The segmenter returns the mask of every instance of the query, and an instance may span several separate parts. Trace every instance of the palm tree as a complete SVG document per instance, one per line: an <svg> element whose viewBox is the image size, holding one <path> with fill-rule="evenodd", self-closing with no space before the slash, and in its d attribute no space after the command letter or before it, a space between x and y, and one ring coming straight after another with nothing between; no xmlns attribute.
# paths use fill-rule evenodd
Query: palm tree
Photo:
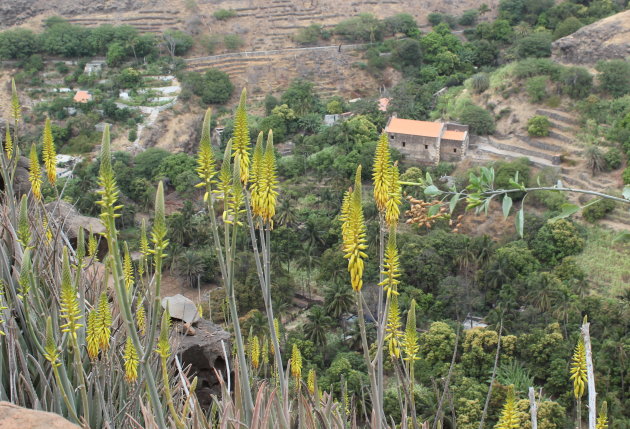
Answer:
<svg viewBox="0 0 630 429"><path fill-rule="evenodd" d="M182 253L176 261L176 271L182 276L187 278L190 286L194 288L197 284L197 279L205 270L205 264L199 253L191 250L187 250Z"/></svg>
<svg viewBox="0 0 630 429"><path fill-rule="evenodd" d="M597 173L598 173L604 170L606 166L606 161L602 152L596 145L590 145L584 152L588 168L591 169L593 177Z"/></svg>
<svg viewBox="0 0 630 429"><path fill-rule="evenodd" d="M323 308L319 305L311 308L307 317L308 321L304 326L304 332L307 338L311 340L316 345L322 346L326 344L326 333L328 332L328 328L332 322L331 318L327 316Z"/></svg>
<svg viewBox="0 0 630 429"><path fill-rule="evenodd" d="M325 308L328 315L338 320L343 314L348 312L354 305L354 298L350 288L346 285L338 282L336 282L326 288L324 292L324 296Z"/></svg>
<svg viewBox="0 0 630 429"><path fill-rule="evenodd" d="M319 258L313 254L313 247L312 242L308 241L305 245L301 252L299 260L300 263L306 266L307 274L307 286L309 297L311 296L311 278L312 268Z"/></svg>
<svg viewBox="0 0 630 429"><path fill-rule="evenodd" d="M291 226L297 222L297 212L293 203L290 199L286 198L282 198L278 205L277 214L276 218L279 225L284 226Z"/></svg>

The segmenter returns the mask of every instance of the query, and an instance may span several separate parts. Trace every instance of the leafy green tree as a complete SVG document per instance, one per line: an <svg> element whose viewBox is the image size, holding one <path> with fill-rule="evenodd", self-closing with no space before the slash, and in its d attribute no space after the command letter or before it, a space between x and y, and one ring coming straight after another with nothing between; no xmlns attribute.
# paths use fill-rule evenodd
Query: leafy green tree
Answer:
<svg viewBox="0 0 630 429"><path fill-rule="evenodd" d="M422 333L419 338L420 350L420 358L419 367L425 367L428 373L438 376L444 376L448 371L452 357L456 336L452 328L447 324L443 322L433 322L430 326L427 332Z"/></svg>
<svg viewBox="0 0 630 429"><path fill-rule="evenodd" d="M136 69L128 67L128 68L123 69L120 73L116 75L115 80L116 84L121 88L136 88L141 84L142 80L142 76L140 72Z"/></svg>
<svg viewBox="0 0 630 429"><path fill-rule="evenodd" d="M58 22L45 29L41 39L43 49L48 53L54 55L60 55L66 57L81 57L93 55L94 51L90 41L90 30L84 27L70 24L66 22Z"/></svg>
<svg viewBox="0 0 630 429"><path fill-rule="evenodd" d="M166 179L174 182L180 174L187 172L195 171L196 163L194 158L184 153L179 153L167 157L162 160L155 171L155 178L159 180Z"/></svg>
<svg viewBox="0 0 630 429"><path fill-rule="evenodd" d="M282 103L287 104L299 117L319 109L319 99L314 91L314 84L308 81L299 79L293 81L287 89L282 95L281 99Z"/></svg>
<svg viewBox="0 0 630 429"><path fill-rule="evenodd" d="M204 75L204 91L201 93L202 101L207 104L223 104L227 102L233 93L234 87L230 80L229 75L226 73L217 69L209 69Z"/></svg>
<svg viewBox="0 0 630 429"><path fill-rule="evenodd" d="M560 76L560 79L563 85L562 90L563 92L573 98L579 99L587 97L591 92L593 79L592 75L588 71L588 70L582 67L569 67L563 69Z"/></svg>
<svg viewBox="0 0 630 429"><path fill-rule="evenodd" d="M528 120L528 127L527 129L530 136L540 137L549 136L549 130L551 125L549 120L546 116L542 115L535 115Z"/></svg>
<svg viewBox="0 0 630 429"><path fill-rule="evenodd" d="M630 93L630 61L619 60L602 61L598 62L596 68L601 73L598 77L600 84L600 88L615 97L620 97L626 94Z"/></svg>
<svg viewBox="0 0 630 429"><path fill-rule="evenodd" d="M561 219L554 222L549 222L540 229L531 243L532 252L541 262L551 265L555 265L561 261L564 257L578 254L584 249L585 241L573 223L565 219Z"/></svg>
<svg viewBox="0 0 630 429"><path fill-rule="evenodd" d="M478 17L479 13L477 9L472 9L470 10L466 10L459 19L459 24L463 26L471 26L476 24Z"/></svg>
<svg viewBox="0 0 630 429"><path fill-rule="evenodd" d="M26 58L40 51L41 47L40 39L30 30L19 28L0 32L0 59L19 59Z"/></svg>
<svg viewBox="0 0 630 429"><path fill-rule="evenodd" d="M394 37L398 32L407 35L405 36L413 37L419 35L418 26L414 18L409 14L405 13L401 13L384 19L383 24L385 28L385 31L389 33Z"/></svg>
<svg viewBox="0 0 630 429"><path fill-rule="evenodd" d="M359 14L359 16L347 19L337 24L334 28L333 32L346 40L354 42L368 42L373 43L383 39L383 31L384 27L382 22L377 19L374 15L366 13Z"/></svg>
<svg viewBox="0 0 630 429"><path fill-rule="evenodd" d="M563 22L559 23L554 32L554 39L558 39L569 35L575 32L583 26L583 23L579 19L573 16L566 18Z"/></svg>
<svg viewBox="0 0 630 429"><path fill-rule="evenodd" d="M171 56L171 57L185 55L192 47L193 43L193 39L191 35L179 30L168 29L162 34L162 38L163 44Z"/></svg>
<svg viewBox="0 0 630 429"><path fill-rule="evenodd" d="M485 135L493 133L495 128L494 119L490 113L484 109L471 103L468 103L462 108L458 119L462 123L470 126L470 131L475 134L481 135Z"/></svg>
<svg viewBox="0 0 630 429"><path fill-rule="evenodd" d="M134 159L134 173L139 177L152 180L155 174L157 166L159 166L163 160L171 156L171 153L163 149L157 148L148 148L148 149L138 154Z"/></svg>
<svg viewBox="0 0 630 429"><path fill-rule="evenodd" d="M118 42L113 42L115 43L110 44L107 51L107 62L108 66L113 67L118 66L123 63L123 62L127 57L127 52L125 48L122 44Z"/></svg>
<svg viewBox="0 0 630 429"><path fill-rule="evenodd" d="M322 26L318 24L313 23L306 27L300 28L297 33L294 37L295 42L301 45L313 45L317 43L320 39L322 35Z"/></svg>

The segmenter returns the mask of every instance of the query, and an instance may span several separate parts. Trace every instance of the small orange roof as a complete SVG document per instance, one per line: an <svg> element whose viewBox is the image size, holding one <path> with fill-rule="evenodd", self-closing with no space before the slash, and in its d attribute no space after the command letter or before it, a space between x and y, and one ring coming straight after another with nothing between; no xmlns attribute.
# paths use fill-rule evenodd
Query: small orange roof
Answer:
<svg viewBox="0 0 630 429"><path fill-rule="evenodd" d="M85 103L89 102L92 98L91 94L88 91L78 90L73 99L76 102L81 103Z"/></svg>
<svg viewBox="0 0 630 429"><path fill-rule="evenodd" d="M446 130L441 138L448 140L452 140L463 141L465 138L466 133L462 131L450 130Z"/></svg>
<svg viewBox="0 0 630 429"><path fill-rule="evenodd" d="M434 122L411 120L396 118L392 118L387 126L385 131L389 133L395 133L428 137L439 137L442 131L444 124L439 122Z"/></svg>

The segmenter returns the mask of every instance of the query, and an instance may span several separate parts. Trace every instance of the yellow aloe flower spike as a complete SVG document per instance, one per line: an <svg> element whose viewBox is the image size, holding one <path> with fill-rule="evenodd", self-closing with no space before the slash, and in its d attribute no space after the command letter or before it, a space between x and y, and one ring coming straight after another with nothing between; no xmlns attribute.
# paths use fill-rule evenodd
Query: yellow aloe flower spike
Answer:
<svg viewBox="0 0 630 429"><path fill-rule="evenodd" d="M36 149L34 143L31 147L30 156L29 155L30 160L29 179L31 186L33 195L37 200L41 200L42 196L41 191L42 182L41 173L41 169L38 158Z"/></svg>
<svg viewBox="0 0 630 429"><path fill-rule="evenodd" d="M242 223L238 220L241 214L245 212L244 207L245 199L243 191L243 186L239 180L240 168L240 164L237 155L235 162L233 172L232 185L230 191L230 196L227 205L228 210L224 212L224 221L227 223L234 223L238 225Z"/></svg>
<svg viewBox="0 0 630 429"><path fill-rule="evenodd" d="M584 343L582 337L580 337L574 351L570 371L571 375L569 379L573 380L574 388L574 395L576 399L581 398L584 394L587 378L586 355Z"/></svg>
<svg viewBox="0 0 630 429"><path fill-rule="evenodd" d="M114 236L117 231L110 231L110 221L112 224L114 219L121 215L115 212L123 207L117 204L119 192L111 163L110 140L110 136L109 125L106 125L103 134L101 148L100 167L98 181L100 188L97 192L102 198L96 203L101 206L102 211L100 217L106 229L109 236Z"/></svg>
<svg viewBox="0 0 630 429"><path fill-rule="evenodd" d="M361 196L361 166L358 166L356 174L355 185L351 198L343 202L348 206L341 208L347 211L347 214L341 213L345 220L342 226L343 246L344 256L348 261L348 271L350 272L352 288L356 291L361 291L363 284L364 260L368 255L363 251L367 248L366 239L366 229L362 207Z"/></svg>
<svg viewBox="0 0 630 429"><path fill-rule="evenodd" d="M315 393L316 376L316 372L313 368L309 370L307 378L307 385L309 393L312 395Z"/></svg>
<svg viewBox="0 0 630 429"><path fill-rule="evenodd" d="M87 320L86 339L88 356L92 359L97 359L100 348L99 345L99 340L97 331L98 318L98 314L97 310L93 310L88 313Z"/></svg>
<svg viewBox="0 0 630 429"><path fill-rule="evenodd" d="M134 284L134 278L133 265L129 251L128 246L126 241L124 244L123 270L123 274L125 286L128 293L130 292Z"/></svg>
<svg viewBox="0 0 630 429"><path fill-rule="evenodd" d="M260 177L258 178L259 184L258 194L260 201L260 216L267 223L272 224L272 219L275 214L275 210L278 192L277 191L278 186L276 160L273 145L273 134L270 129L268 137L262 164L259 173Z"/></svg>
<svg viewBox="0 0 630 429"><path fill-rule="evenodd" d="M157 354L163 359L167 359L171 354L171 350L169 341L170 327L170 317L168 309L163 312L162 317L160 329L160 333L158 343L156 349Z"/></svg>
<svg viewBox="0 0 630 429"><path fill-rule="evenodd" d="M389 173L387 177L388 187L388 196L385 209L385 221L390 228L397 226L400 214L400 207L402 200L402 195L401 186L399 182L399 172L397 163L390 166Z"/></svg>
<svg viewBox="0 0 630 429"><path fill-rule="evenodd" d="M607 405L607 401L603 401L597 420L596 425L596 429L608 429Z"/></svg>
<svg viewBox="0 0 630 429"><path fill-rule="evenodd" d="M400 312L398 304L398 295L391 295L387 316L386 334L385 339L387 342L391 359L400 358L401 350L401 339L403 338L402 325L400 318Z"/></svg>
<svg viewBox="0 0 630 429"><path fill-rule="evenodd" d="M146 333L146 312L144 307L145 306L140 303L137 307L136 316L136 320L137 324L140 334L144 336Z"/></svg>
<svg viewBox="0 0 630 429"><path fill-rule="evenodd" d="M495 427L495 429L516 429L520 428L519 420L517 414L515 397L514 392L514 385L509 386L507 397L498 422Z"/></svg>
<svg viewBox="0 0 630 429"><path fill-rule="evenodd" d="M23 195L20 202L20 206L18 216L18 225L17 234L18 240L22 245L25 249L29 246L31 237L31 233L28 215L27 196Z"/></svg>
<svg viewBox="0 0 630 429"><path fill-rule="evenodd" d="M46 118L45 126L43 133L43 148L42 152L43 160L47 175L48 180L51 185L54 186L56 182L56 152L52 132L50 119Z"/></svg>
<svg viewBox="0 0 630 429"><path fill-rule="evenodd" d="M262 342L261 357L262 364L265 365L269 364L269 349L270 351L269 343L269 339L265 336Z"/></svg>
<svg viewBox="0 0 630 429"><path fill-rule="evenodd" d="M55 342L52 325L52 320L50 316L48 316L46 322L46 340L44 350L44 356L51 364L54 368L62 364L59 361L60 352Z"/></svg>
<svg viewBox="0 0 630 429"><path fill-rule="evenodd" d="M381 272L384 276L384 280L378 284L387 292L387 296L398 295L397 286L400 282L398 279L400 276L400 271L399 256L396 241L396 231L392 226L389 233L388 241L384 256L384 271Z"/></svg>
<svg viewBox="0 0 630 429"><path fill-rule="evenodd" d="M297 344L294 343L292 348L291 361L291 372L296 382L296 390L299 390L299 382L301 377L302 365L303 364L302 360L302 356Z"/></svg>
<svg viewBox="0 0 630 429"><path fill-rule="evenodd" d="M138 371L139 359L137 351L134 346L132 341L130 337L127 337L125 346L124 351L123 357L125 373L125 380L129 383L133 383L137 380L138 376Z"/></svg>
<svg viewBox="0 0 630 429"><path fill-rule="evenodd" d="M261 131L258 135L252 158L252 164L249 177L252 211L255 217L261 215L260 189L262 173L262 169L264 161L263 138L263 132Z"/></svg>
<svg viewBox="0 0 630 429"><path fill-rule="evenodd" d="M418 343L418 337L416 329L416 318L415 313L416 301L412 299L407 316L407 322L405 332L403 339L403 346L405 353L405 360L409 362L411 366L414 361L418 359L419 346Z"/></svg>
<svg viewBox="0 0 630 429"><path fill-rule="evenodd" d="M250 139L246 108L246 89L243 88L235 116L234 128L233 147L232 157L234 157L236 162L238 157L238 161L240 169L240 179L243 184L248 183L250 159Z"/></svg>
<svg viewBox="0 0 630 429"><path fill-rule="evenodd" d="M219 174L217 188L214 192L220 194L218 197L224 201L224 214L227 206L232 187L232 171L230 162L231 160L230 156L232 144L232 139L230 139L227 144L225 149L221 168Z"/></svg>
<svg viewBox="0 0 630 429"><path fill-rule="evenodd" d="M14 79L11 80L12 90L11 107L10 111L10 115L14 121L14 125L17 126L21 117L21 106L19 100L17 91Z"/></svg>
<svg viewBox="0 0 630 429"><path fill-rule="evenodd" d="M7 125L6 129L4 147L7 158L10 160L12 159L14 147L13 146L13 140L10 131L9 127Z"/></svg>
<svg viewBox="0 0 630 429"><path fill-rule="evenodd" d="M155 203L155 211L153 226L151 234L151 240L154 246L155 247L149 251L155 255L163 258L167 256L164 251L170 242L166 239L167 234L167 230L165 216L164 193L163 182L160 181L157 189Z"/></svg>
<svg viewBox="0 0 630 429"><path fill-rule="evenodd" d="M88 255L93 258L95 259L97 258L98 242L95 236L92 232L91 228L89 233L88 240Z"/></svg>
<svg viewBox="0 0 630 429"><path fill-rule="evenodd" d="M389 188L387 178L391 164L391 159L388 139L386 134L382 133L377 144L374 159L373 172L374 200L379 211L384 212L388 198Z"/></svg>
<svg viewBox="0 0 630 429"><path fill-rule="evenodd" d="M253 368L258 369L260 365L260 355L261 353L259 340L257 336L253 336L251 340L250 355L250 360Z"/></svg>
<svg viewBox="0 0 630 429"><path fill-rule="evenodd" d="M79 323L82 317L77 296L77 290L73 283L70 268L68 252L67 248L63 247L62 266L62 274L60 298L60 313L65 322L64 324L60 326L62 332L68 332L75 340L76 338L78 328L84 325Z"/></svg>
<svg viewBox="0 0 630 429"><path fill-rule="evenodd" d="M204 117L202 131L202 135L200 140L197 161L197 172L202 181L196 187L201 187L205 186L208 188L204 198L205 201L209 197L208 192L211 186L215 182L214 178L216 174L216 161L211 144L211 109L208 108Z"/></svg>
<svg viewBox="0 0 630 429"><path fill-rule="evenodd" d="M98 339L99 347L102 351L108 351L110 344L111 334L112 318L111 309L106 292L103 292L100 296L97 309L96 334Z"/></svg>

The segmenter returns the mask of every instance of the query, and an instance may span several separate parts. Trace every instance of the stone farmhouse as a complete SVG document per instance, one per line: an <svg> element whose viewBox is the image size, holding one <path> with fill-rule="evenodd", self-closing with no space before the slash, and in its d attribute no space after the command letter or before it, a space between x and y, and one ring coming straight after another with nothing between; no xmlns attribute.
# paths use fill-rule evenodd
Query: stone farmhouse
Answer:
<svg viewBox="0 0 630 429"><path fill-rule="evenodd" d="M452 162L462 160L468 148L469 140L468 126L454 123L434 122L411 120L391 117L385 129L392 147L396 148L408 160L424 164L435 165L442 161Z"/></svg>

